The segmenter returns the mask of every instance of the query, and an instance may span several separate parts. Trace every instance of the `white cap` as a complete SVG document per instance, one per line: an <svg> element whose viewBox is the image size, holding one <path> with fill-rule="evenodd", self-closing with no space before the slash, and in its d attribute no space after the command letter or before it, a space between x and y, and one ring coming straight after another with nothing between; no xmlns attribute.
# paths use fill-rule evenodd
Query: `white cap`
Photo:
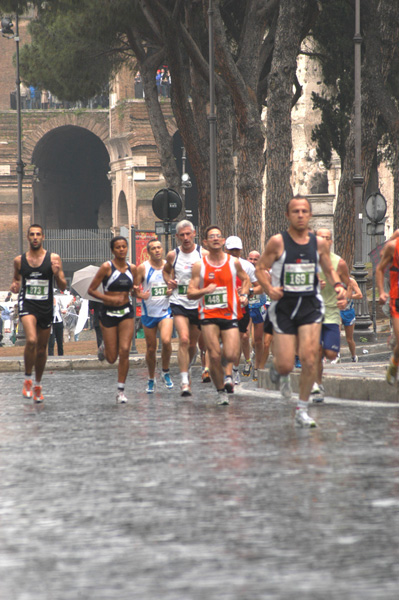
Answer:
<svg viewBox="0 0 399 600"><path fill-rule="evenodd" d="M242 250L243 246L242 245L242 239L237 236L231 236L226 239L225 246L227 250L237 249Z"/></svg>

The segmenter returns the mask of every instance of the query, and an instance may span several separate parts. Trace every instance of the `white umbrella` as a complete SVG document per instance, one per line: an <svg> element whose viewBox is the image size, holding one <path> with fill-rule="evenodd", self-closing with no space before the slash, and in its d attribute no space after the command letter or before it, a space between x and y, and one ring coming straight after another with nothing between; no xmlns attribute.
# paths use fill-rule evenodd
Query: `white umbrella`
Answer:
<svg viewBox="0 0 399 600"><path fill-rule="evenodd" d="M99 268L98 266L90 265L75 272L73 275L71 286L77 293L81 298L94 301L101 302L101 301L93 297L88 294L88 289L91 283ZM103 287L101 283L98 289L102 294L103 291Z"/></svg>

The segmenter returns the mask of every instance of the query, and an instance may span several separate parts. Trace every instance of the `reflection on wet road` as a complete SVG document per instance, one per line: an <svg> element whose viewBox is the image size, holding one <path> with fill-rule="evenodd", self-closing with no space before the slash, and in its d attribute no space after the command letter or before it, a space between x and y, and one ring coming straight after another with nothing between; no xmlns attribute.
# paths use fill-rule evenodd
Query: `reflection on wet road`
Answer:
<svg viewBox="0 0 399 600"><path fill-rule="evenodd" d="M131 400L127 406L115 405L115 371L60 372L44 374L45 407L42 411L25 407L20 393L22 375L0 374L0 600L92 600L290 599L389 600L398 598L399 496L399 407L327 402L310 410L320 427L309 432L295 428L293 422L294 404L280 398L277 393L256 390L253 382L246 383L228 407L218 407L212 386L200 383L199 370L194 377L192 398L179 398L177 387L169 392L160 385L154 397L144 394L146 376L144 369L131 370L126 393Z"/></svg>

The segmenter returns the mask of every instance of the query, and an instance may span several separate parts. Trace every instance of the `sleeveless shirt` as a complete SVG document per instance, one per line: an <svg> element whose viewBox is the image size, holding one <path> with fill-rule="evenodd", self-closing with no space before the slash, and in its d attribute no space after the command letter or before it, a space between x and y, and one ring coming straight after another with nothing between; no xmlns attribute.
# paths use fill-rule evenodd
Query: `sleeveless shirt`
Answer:
<svg viewBox="0 0 399 600"><path fill-rule="evenodd" d="M321 291L325 307L325 313L323 323L326 324L335 324L340 325L341 321L340 310L337 305L337 296L335 288L328 282L326 281L326 285ZM337 270L340 257L334 253L331 252L330 255L331 262L334 269ZM325 276L322 270L320 276L321 279L326 280Z"/></svg>
<svg viewBox="0 0 399 600"><path fill-rule="evenodd" d="M320 269L319 264L319 256L317 250L317 242L315 234L309 233L309 240L307 244L299 244L294 241L286 230L281 233L284 243L284 250L280 258L273 263L272 272L272 287L284 287L284 297L291 297L313 296L318 293L318 278L317 274Z"/></svg>
<svg viewBox="0 0 399 600"><path fill-rule="evenodd" d="M199 301L199 319L213 319L238 320L243 317L237 290L237 273L234 262L234 257L226 254L224 264L216 266L209 263L207 256L203 257L200 272L200 289L205 287L214 282L217 286L215 291L202 297Z"/></svg>
<svg viewBox="0 0 399 600"><path fill-rule="evenodd" d="M395 300L399 298L399 238L397 238L391 267L390 268L389 277L390 275L390 299Z"/></svg>
<svg viewBox="0 0 399 600"><path fill-rule="evenodd" d="M47 310L53 311L53 273L51 265L51 252L47 251L40 266L36 267L30 266L26 257L26 253L22 254L21 259L21 267L20 272L22 279L22 284L20 289L18 302L23 304L24 309L29 306Z"/></svg>
<svg viewBox="0 0 399 600"><path fill-rule="evenodd" d="M150 261L144 261L145 271L145 276L142 284L143 292L150 291L150 297L146 300L142 300L142 306L145 316L156 318L163 317L170 312L169 303L169 298L166 294L167 290L167 286L163 278L162 268L160 269L156 269L151 265ZM162 262L165 264L166 260Z"/></svg>
<svg viewBox="0 0 399 600"><path fill-rule="evenodd" d="M196 245L194 250L190 253L185 253L181 251L180 247L175 248L175 260L173 264L174 272L178 285L176 289L174 289L170 297L170 303L180 305L187 309L198 309L198 300L189 300L187 297L187 291L188 285L191 279L192 270L192 266L202 258L201 249L200 245Z"/></svg>
<svg viewBox="0 0 399 600"><path fill-rule="evenodd" d="M104 277L103 282L103 286L104 292L108 291L115 292L129 292L133 285L133 278L132 274L130 270L130 265L131 264L127 263L128 269L123 273L116 268L112 261L107 261L111 266L112 271L110 276Z"/></svg>

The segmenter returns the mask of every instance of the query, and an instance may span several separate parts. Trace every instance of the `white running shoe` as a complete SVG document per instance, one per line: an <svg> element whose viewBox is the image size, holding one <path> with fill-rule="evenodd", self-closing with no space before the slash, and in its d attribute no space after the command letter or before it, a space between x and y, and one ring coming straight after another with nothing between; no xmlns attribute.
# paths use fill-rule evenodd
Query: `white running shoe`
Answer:
<svg viewBox="0 0 399 600"><path fill-rule="evenodd" d="M285 375L287 376L280 376L280 391L283 398L287 399L291 399L292 395L292 390L291 386L290 375Z"/></svg>
<svg viewBox="0 0 399 600"><path fill-rule="evenodd" d="M119 404L124 404L128 401L126 396L124 392L124 390L118 390L116 397L116 402Z"/></svg>
<svg viewBox="0 0 399 600"><path fill-rule="evenodd" d="M233 380L231 376L225 376L224 381L224 390L229 394L233 393L234 391L234 385Z"/></svg>
<svg viewBox="0 0 399 600"><path fill-rule="evenodd" d="M337 356L337 357L331 361L331 364L337 364L341 362L341 357L339 352Z"/></svg>
<svg viewBox="0 0 399 600"><path fill-rule="evenodd" d="M233 380L235 385L237 385L241 383L241 381L240 374L238 368L237 370L233 368Z"/></svg>
<svg viewBox="0 0 399 600"><path fill-rule="evenodd" d="M353 363L355 363L359 362L359 359L357 355L353 356L352 355L351 359Z"/></svg>
<svg viewBox="0 0 399 600"><path fill-rule="evenodd" d="M228 394L225 390L222 390L217 392L217 404L220 405L229 405L229 401Z"/></svg>
<svg viewBox="0 0 399 600"><path fill-rule="evenodd" d="M313 428L317 427L317 425L315 421L309 415L306 409L301 408L296 410L295 420L295 424L301 427L309 428Z"/></svg>
<svg viewBox="0 0 399 600"><path fill-rule="evenodd" d="M98 360L102 362L103 361L105 360L105 353L104 342L102 342L100 346L98 348L97 357L98 355Z"/></svg>
<svg viewBox="0 0 399 600"><path fill-rule="evenodd" d="M184 397L191 396L192 394L191 389L189 384L182 383L181 386L181 396Z"/></svg>
<svg viewBox="0 0 399 600"><path fill-rule="evenodd" d="M250 376L252 367L252 362L250 361L246 361L246 362L243 369L243 376L248 377Z"/></svg>
<svg viewBox="0 0 399 600"><path fill-rule="evenodd" d="M253 375L252 380L254 381L258 381L258 369L254 368L253 371Z"/></svg>
<svg viewBox="0 0 399 600"><path fill-rule="evenodd" d="M313 385L310 396L312 400L313 403L320 403L324 402L325 393L324 386L315 382Z"/></svg>
<svg viewBox="0 0 399 600"><path fill-rule="evenodd" d="M274 366L273 361L272 361L269 368L269 376L271 383L275 385L276 387L277 390L279 385L280 379L280 375L277 371Z"/></svg>

